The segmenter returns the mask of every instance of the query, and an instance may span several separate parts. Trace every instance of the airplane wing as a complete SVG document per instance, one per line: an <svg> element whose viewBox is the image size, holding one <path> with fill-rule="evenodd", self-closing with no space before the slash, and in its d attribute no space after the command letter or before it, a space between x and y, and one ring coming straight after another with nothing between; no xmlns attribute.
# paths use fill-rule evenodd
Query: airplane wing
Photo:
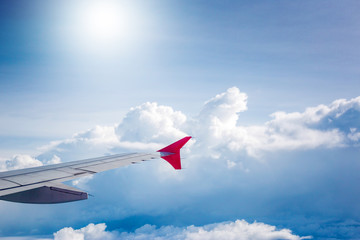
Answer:
<svg viewBox="0 0 360 240"><path fill-rule="evenodd" d="M73 187L68 186L62 183L62 182L94 174L100 172L132 164L139 162L158 158L160 157L167 161L176 169L181 169L180 150L192 137L188 136L164 148L157 151L159 153L138 153L120 154L101 157L43 166L4 172L0 172L0 200L24 203L32 203L43 204L68 202L87 199L89 194Z"/></svg>

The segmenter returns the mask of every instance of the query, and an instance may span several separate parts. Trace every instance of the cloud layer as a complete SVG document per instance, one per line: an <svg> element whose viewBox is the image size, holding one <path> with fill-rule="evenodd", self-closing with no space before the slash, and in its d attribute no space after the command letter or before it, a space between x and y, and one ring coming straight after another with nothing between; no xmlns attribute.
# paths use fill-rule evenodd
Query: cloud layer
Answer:
<svg viewBox="0 0 360 240"><path fill-rule="evenodd" d="M291 229L298 235L312 235L317 238L351 238L360 234L360 206L360 192L354 183L358 182L360 127L360 97L348 100L340 99L330 104L307 108L302 112L285 113L279 112L273 113L270 120L260 125L241 126L238 121L247 109L247 95L232 87L205 102L201 112L192 118L170 107L151 103L145 103L131 109L119 123L113 126L97 126L65 140L50 143L41 148L42 153L36 157L18 156L1 162L1 170L8 170L59 162L63 162L107 154L134 151L154 151L183 136L190 135L196 137L182 150L184 171L174 171L165 161L153 161L96 175L92 178L75 182L77 186L96 196L84 202L45 207L21 205L1 202L0 209L11 216L8 222L1 218L2 234L25 231L15 224L19 214L24 212L33 217L21 220L25 229L31 229L33 234L50 233L67 226L83 226L91 222L105 222L112 230L120 228L131 231L147 223L159 226L166 225L182 226L197 225L202 226L214 222L239 219L246 219L249 223L255 220ZM53 214L57 214L57 219L51 219Z"/></svg>
<svg viewBox="0 0 360 240"><path fill-rule="evenodd" d="M236 153L243 152L252 157L260 157L267 152L314 149L319 147L332 148L358 145L360 138L360 97L349 100L339 99L327 106L323 105L307 108L303 113L297 112L290 113L278 112L271 114L271 120L261 125L242 126L237 124L242 112L247 111L247 95L234 87L208 100L204 105L198 116L191 118L187 117L179 111L175 111L170 107L148 102L131 109L120 123L114 126L97 126L84 132L76 134L70 139L51 143L47 146L42 147L43 152L36 159L23 155L15 156L1 168L9 170L32 166L39 166L41 162L52 163L54 158L60 157L64 162L85 156L131 150L138 151L154 150L174 140L190 134L199 139L192 149L199 151L202 147L206 147L214 158L222 155L224 150Z"/></svg>
<svg viewBox="0 0 360 240"><path fill-rule="evenodd" d="M289 229L284 229L278 230L273 226L255 222L251 224L243 220L237 220L234 222L228 222L206 225L201 227L189 226L185 228L181 228L172 226L165 226L158 228L153 225L145 225L131 233L125 232L120 233L115 231L110 232L106 230L106 225L103 223L94 225L93 223L83 228L76 230L72 228L64 228L55 233L54 234L54 240L113 240L117 239L130 240L145 240L149 239L166 240L216 240L220 239L235 240L241 239L244 240L275 240L282 239L290 240L311 239L311 237L300 237L296 235L293 235Z"/></svg>

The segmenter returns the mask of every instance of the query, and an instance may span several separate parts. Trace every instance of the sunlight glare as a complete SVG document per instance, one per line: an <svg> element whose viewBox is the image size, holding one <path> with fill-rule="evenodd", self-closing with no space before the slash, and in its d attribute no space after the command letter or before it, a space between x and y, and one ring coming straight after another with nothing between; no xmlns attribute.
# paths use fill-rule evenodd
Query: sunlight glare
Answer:
<svg viewBox="0 0 360 240"><path fill-rule="evenodd" d="M132 47L139 39L143 39L143 34L146 28L144 28L144 14L140 14L140 10L134 3L123 1L105 0L103 1L89 1L83 2L73 9L73 20L69 23L71 31L69 35L69 43L74 46L76 52L87 54L107 55L112 54L119 50L123 51Z"/></svg>
<svg viewBox="0 0 360 240"><path fill-rule="evenodd" d="M122 35L126 35L126 24L128 24L129 19L126 19L126 13L116 4L111 4L114 2L107 1L103 1L90 4L84 8L82 13L81 20L81 24L83 28L83 32L86 36L93 40L98 41L105 41L105 42L114 40L118 38Z"/></svg>

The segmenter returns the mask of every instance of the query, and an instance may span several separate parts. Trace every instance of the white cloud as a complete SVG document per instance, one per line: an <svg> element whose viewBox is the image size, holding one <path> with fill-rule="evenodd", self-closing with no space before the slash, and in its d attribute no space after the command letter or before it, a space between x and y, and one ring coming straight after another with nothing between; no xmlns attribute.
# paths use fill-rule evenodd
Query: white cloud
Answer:
<svg viewBox="0 0 360 240"><path fill-rule="evenodd" d="M241 126L236 123L240 117L239 112L246 111L246 94L241 93L237 88L231 88L226 92L218 95L206 103L198 119L198 129L193 129L194 135L198 134L205 139L206 145L211 147L212 150L220 149L224 151L231 151L236 152L244 150L251 156L260 156L263 152L283 150L306 149L311 149L321 147L331 148L345 146L347 142L346 131L340 127L342 123L347 124L350 120L352 124L359 125L360 115L360 97L349 100L337 100L328 106L322 105L306 109L303 113L297 112L292 113L276 112L271 115L273 119L267 122L263 125ZM218 151L212 155L214 156L222 155ZM353 111L353 115L347 116L350 111ZM352 139L356 139L356 135L351 135Z"/></svg>
<svg viewBox="0 0 360 240"><path fill-rule="evenodd" d="M346 136L351 140L357 142L360 140L360 131L356 131L358 130L355 128L350 128L350 133Z"/></svg>
<svg viewBox="0 0 360 240"><path fill-rule="evenodd" d="M0 160L0 171L5 171L21 169L25 168L36 167L46 165L62 163L60 157L53 155L53 157L49 159L42 161L29 155L19 154L20 155L15 155L10 159L6 159Z"/></svg>
<svg viewBox="0 0 360 240"><path fill-rule="evenodd" d="M97 126L84 132L76 134L71 138L61 141L53 142L47 146L41 148L43 152L36 158L45 163L55 163L57 157L64 161L69 161L89 157L117 152L132 151L154 151L174 140L189 134L195 136L197 140L192 149L197 155L200 151L203 156L235 163L234 159L243 152L253 157L261 157L265 152L312 149L322 147L327 148L342 147L360 141L360 134L356 129L360 127L360 97L349 100L339 99L327 106L323 105L308 108L303 112L286 113L282 112L276 112L271 115L272 119L262 125L242 126L238 124L240 113L247 110L247 95L234 86L225 92L217 95L206 102L198 116L189 118L179 111L175 111L170 107L148 102L131 109L120 123L115 126ZM28 158L29 165L17 164L21 166L34 166L34 159ZM186 146L191 146L195 141Z"/></svg>
<svg viewBox="0 0 360 240"><path fill-rule="evenodd" d="M200 113L198 118L201 124L210 125L215 125L212 127L216 127L216 125L220 125L221 127L226 129L235 126L238 119L238 113L243 112L247 110L247 94L243 93L236 87L232 87L225 92L217 95L213 98L207 101L204 106Z"/></svg>
<svg viewBox="0 0 360 240"><path fill-rule="evenodd" d="M205 227L189 227L186 235L186 239L191 240L200 240L205 239L209 240L214 239L226 239L230 240L243 239L250 239L254 240L258 239L267 240L284 239L295 240L304 239L308 239L311 237L301 237L292 234L291 230L285 229L277 230L276 227L262 223L255 222L251 224L243 220L236 220L238 221L227 223L222 223L204 226Z"/></svg>
<svg viewBox="0 0 360 240"><path fill-rule="evenodd" d="M309 239L312 237L302 237L295 235L288 229L276 229L276 227L262 223L255 222L253 223L249 223L244 220L237 220L234 222L228 222L206 225L201 227L191 226L185 228L181 228L172 226L165 226L157 228L153 225L145 225L131 233L124 232L120 233L106 231L106 224L90 224L87 226L78 230L74 230L73 228L64 228L54 234L54 240L110 240L114 239L133 240L145 240L149 239L166 240L217 240L221 239L232 240L232 239L236 240L240 239L245 240L272 240L283 239L292 240Z"/></svg>
<svg viewBox="0 0 360 240"><path fill-rule="evenodd" d="M73 138L79 140L81 140L85 142L88 142L94 145L101 144L106 144L111 146L112 145L117 143L118 139L115 133L114 128L115 127L109 126L95 126L95 127L85 132L81 133L75 134Z"/></svg>
<svg viewBox="0 0 360 240"><path fill-rule="evenodd" d="M39 149L43 152L38 156L38 159L44 162L47 162L55 156L59 157L64 162L99 156L111 153L111 149L115 147L119 146L119 141L115 132L115 126L95 126L95 127L86 131L76 134L71 138L60 141L51 142L50 144L42 147Z"/></svg>
<svg viewBox="0 0 360 240"><path fill-rule="evenodd" d="M186 135L181 129L187 119L185 115L179 111L174 111L171 107L158 105L157 103L151 103L147 102L135 108L131 108L120 124L116 127L116 132L121 141L142 142L162 142L171 140L182 137Z"/></svg>
<svg viewBox="0 0 360 240"><path fill-rule="evenodd" d="M14 155L11 159L3 161L2 162L0 166L1 171L12 170L20 169L25 168L41 166L43 165L43 163L37 159L28 155Z"/></svg>
<svg viewBox="0 0 360 240"><path fill-rule="evenodd" d="M103 223L99 223L101 224L90 224L87 226L83 228L76 230L72 229L74 228L68 227L64 228L55 233L54 234L54 240L110 240L117 239L116 234L114 233L105 231L106 227L107 226Z"/></svg>

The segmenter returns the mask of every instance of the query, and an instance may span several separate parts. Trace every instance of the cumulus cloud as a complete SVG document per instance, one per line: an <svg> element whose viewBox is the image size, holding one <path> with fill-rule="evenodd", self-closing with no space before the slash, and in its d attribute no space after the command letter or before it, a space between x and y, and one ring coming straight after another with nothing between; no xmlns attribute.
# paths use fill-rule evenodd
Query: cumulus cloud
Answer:
<svg viewBox="0 0 360 240"><path fill-rule="evenodd" d="M4 161L3 160L0 166L1 171L11 170L15 170L25 168L41 166L43 165L43 163L37 159L28 155L14 155L12 158Z"/></svg>
<svg viewBox="0 0 360 240"><path fill-rule="evenodd" d="M158 105L157 103L151 103L147 102L135 108L131 108L120 124L116 127L116 132L118 136L122 141L141 142L163 142L172 139L182 137L186 134L181 130L187 119L185 115L179 111L174 111L171 107Z"/></svg>
<svg viewBox="0 0 360 240"><path fill-rule="evenodd" d="M183 161L184 171L173 171L167 163L153 161L96 175L92 178L77 180L73 184L85 189L95 196L83 203L67 205L52 206L58 217L52 220L53 224L72 226L79 221L83 223L124 220L128 218L147 219L139 227L147 223L159 225L181 223L186 226L193 224L199 225L231 219L244 218L250 221L256 220L291 229L298 234L309 235L317 232L316 239L325 238L336 228L331 221L340 215L344 216L339 222L347 220L360 221L358 202L360 201L360 193L353 182L358 182L358 149L360 138L360 98L337 100L330 104L307 108L302 112L275 112L265 124L242 126L238 122L247 109L247 95L234 87L206 101L201 111L195 116L191 117L168 106L164 106L153 103L146 103L131 109L119 123L113 126L98 126L75 135L68 139L51 143L41 149L42 153L35 157L19 157L2 161L0 167L5 170L58 162L63 162L108 154L135 151L154 151L186 135L193 135L195 139L187 144L181 153L186 157ZM343 225L341 237L352 237L360 234L358 225ZM41 217L37 225L46 226L51 215ZM69 228L61 234L74 233L84 236L85 232ZM7 222L0 219L2 231L11 231L15 226L6 227ZM203 228L204 234L212 234L215 228ZM32 206L36 213L45 215L38 206ZM136 233L120 233L124 236L131 236ZM322 226L315 227L320 220ZM26 209L26 205L16 207ZM8 207L1 210L6 212Z"/></svg>
<svg viewBox="0 0 360 240"><path fill-rule="evenodd" d="M285 239L290 240L311 239L311 237L302 237L292 234L291 230L287 229L276 229L276 227L262 223L249 223L244 220L237 220L234 222L228 222L206 225L201 227L189 226L185 228L181 228L172 226L163 226L159 228L153 225L145 225L131 233L125 232L120 233L115 231L111 232L106 231L106 225L103 223L94 225L92 224L78 230L74 230L73 228L64 228L55 233L54 234L54 240L110 240L114 239L133 240L145 240L149 239L166 240L210 240L212 239L217 240L219 239L236 240L240 239L245 240L270 240Z"/></svg>
<svg viewBox="0 0 360 240"><path fill-rule="evenodd" d="M120 123L114 126L98 126L80 133L76 134L71 138L60 141L55 141L39 149L43 152L37 157L42 161L47 161L54 156L59 156L64 161L69 161L83 158L94 157L100 155L117 153L121 152L138 151L154 151L164 146L164 143L168 143L186 135L187 134L178 129L186 120L185 115L166 106L159 106L155 103L146 103L134 108L133 107Z"/></svg>
<svg viewBox="0 0 360 240"><path fill-rule="evenodd" d="M55 233L54 234L54 240L110 240L117 239L116 234L114 233L109 232L105 231L106 227L107 226L103 223L99 223L101 224L90 224L87 226L83 228L76 230L72 229L74 228L68 227L64 228Z"/></svg>
<svg viewBox="0 0 360 240"><path fill-rule="evenodd" d="M222 126L226 129L227 127L232 128L236 123L238 119L238 113L243 112L247 110L247 94L243 93L236 87L231 87L226 92L219 94L207 101L205 103L200 113L198 118L203 124L207 125L218 124Z"/></svg>
<svg viewBox="0 0 360 240"><path fill-rule="evenodd" d="M240 126L238 122L241 113L247 111L247 95L234 86L225 92L217 95L206 102L198 115L192 118L186 116L179 111L175 111L170 107L148 102L131 109L120 123L113 126L97 126L84 132L75 134L72 138L61 141L53 142L41 148L42 152L37 158L40 162L49 163L53 162L54 156L60 157L62 161L67 161L100 155L128 151L154 151L174 140L191 134L200 140L194 146L193 151L205 153L206 157L217 159L222 158L230 153L237 155L243 152L250 156L260 158L265 152L313 149L321 147L327 148L342 147L358 143L360 139L360 111L360 97L349 100L341 99L335 101L329 105L322 105L308 108L303 112L295 112L291 113L277 112L270 115L272 119L261 125ZM224 160L228 163L235 163L234 159L227 156ZM28 158L30 164L35 162Z"/></svg>
<svg viewBox="0 0 360 240"><path fill-rule="evenodd" d="M358 142L360 139L360 131L357 130L357 128L350 128L350 131L347 136L351 141Z"/></svg>
<svg viewBox="0 0 360 240"><path fill-rule="evenodd" d="M328 106L324 105L308 108L303 112L295 112L291 113L281 112L276 112L271 115L272 120L266 122L262 125L258 125L242 126L237 124L239 117L239 113L246 110L247 96L234 87L206 102L198 118L193 121L198 121L198 128L191 130L195 135L199 135L204 138L207 146L211 146L211 149L218 149L235 152L245 150L250 156L257 157L265 152L283 150L306 149L311 149L321 147L331 148L344 146L348 144L348 140L357 141L357 133L352 132L349 134L350 128L355 129L359 126L360 110L360 97L349 100L341 99L335 101ZM222 154L218 152L219 153L213 153L214 157Z"/></svg>
<svg viewBox="0 0 360 240"><path fill-rule="evenodd" d="M40 147L41 154L37 158L41 161L45 162L51 159L55 156L59 156L63 162L77 160L83 158L94 157L100 155L108 154L111 152L110 149L119 144L117 136L115 133L115 126L96 126L93 128L73 135L71 138L59 141L55 141L45 146Z"/></svg>
<svg viewBox="0 0 360 240"><path fill-rule="evenodd" d="M36 157L36 158L29 155L21 154L17 155L15 155L10 159L3 159L0 163L0 171L5 171L21 169L26 168L35 167L52 164L56 164L61 163L61 158L53 154L52 158L41 161Z"/></svg>

